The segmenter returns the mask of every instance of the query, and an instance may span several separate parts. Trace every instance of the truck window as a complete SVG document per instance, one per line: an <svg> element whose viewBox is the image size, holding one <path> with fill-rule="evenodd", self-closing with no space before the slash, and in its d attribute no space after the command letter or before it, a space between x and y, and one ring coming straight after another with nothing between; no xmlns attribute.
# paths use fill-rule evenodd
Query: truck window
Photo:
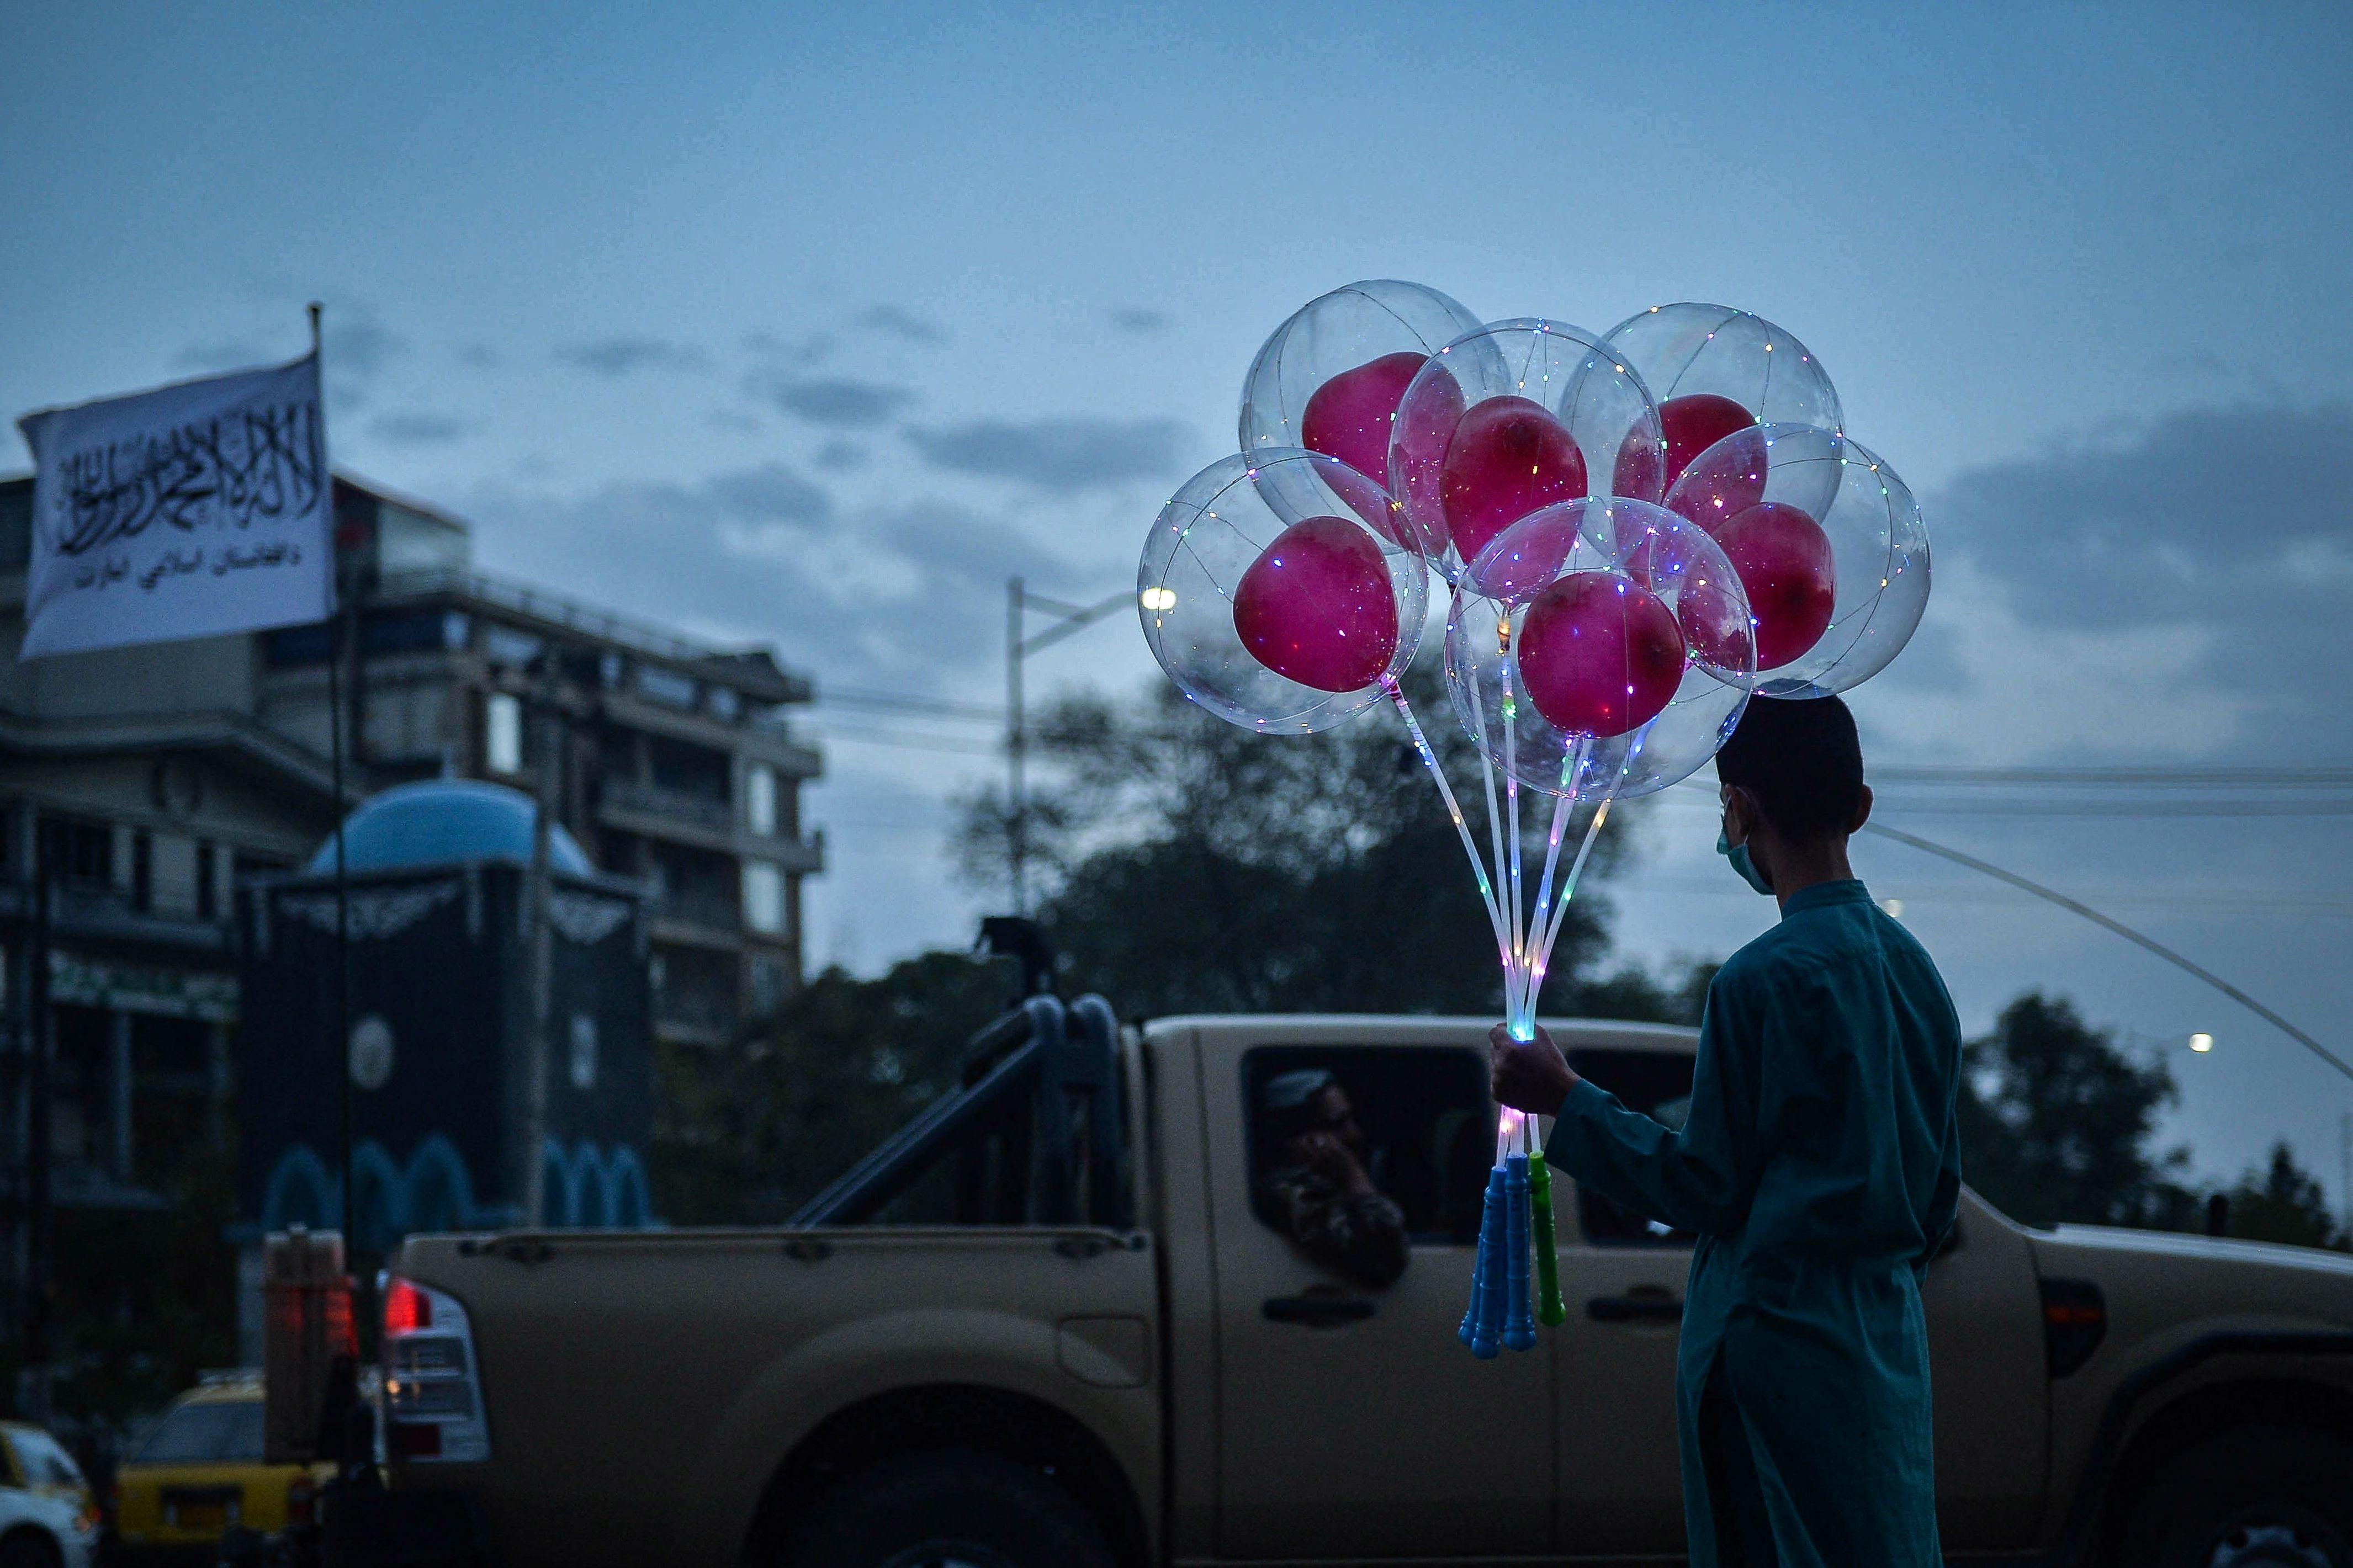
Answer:
<svg viewBox="0 0 2353 1568"><path fill-rule="evenodd" d="M1289 1234L1278 1185L1302 1161L1303 1140L1321 1135L1355 1145L1353 1155L1377 1191L1399 1206L1409 1242L1436 1245L1476 1241L1486 1178L1493 1158L1493 1113L1487 1098L1483 1058L1460 1048L1267 1047L1251 1050L1243 1058L1244 1103L1249 1109L1252 1213L1268 1227Z"/></svg>
<svg viewBox="0 0 2353 1568"><path fill-rule="evenodd" d="M1623 1105L1679 1129L1688 1110L1693 1084L1694 1057L1680 1051L1638 1051L1595 1048L1571 1052L1571 1064L1577 1073L1617 1097ZM1695 1241L1692 1232L1669 1229L1625 1208L1589 1187L1578 1187L1578 1219L1585 1240L1597 1245L1618 1247L1691 1247Z"/></svg>

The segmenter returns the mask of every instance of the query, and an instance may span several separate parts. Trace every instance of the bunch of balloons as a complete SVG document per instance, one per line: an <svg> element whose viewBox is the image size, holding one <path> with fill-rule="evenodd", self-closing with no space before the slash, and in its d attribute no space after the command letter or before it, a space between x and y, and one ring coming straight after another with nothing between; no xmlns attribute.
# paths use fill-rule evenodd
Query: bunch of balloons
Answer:
<svg viewBox="0 0 2353 1568"><path fill-rule="evenodd" d="M1188 696L1230 721L1267 732L1317 732L1386 700L1399 715L1463 844L1498 948L1508 1026L1529 1038L1547 963L1580 873L1612 803L1680 783L1715 754L1752 694L1807 698L1846 690L1886 666L1917 626L1930 586L1927 533L1913 495L1884 461L1846 436L1838 395L1815 357L1789 333L1746 311L1693 302L1650 308L1600 335L1537 316L1482 323L1450 297L1413 283L1356 282L1314 300L1276 328L1252 363L1240 400L1240 450L1186 482L1160 512L1142 553L1138 599L1145 634L1163 668ZM1482 1358L1535 1343L1534 1321L1560 1322L1549 1190L1537 1130L1502 1110L1463 1339ZM1444 592L1443 662L1451 704L1480 762L1486 802L1486 857L1400 685L1430 627L1433 573ZM1553 803L1532 901L1521 827L1523 794ZM1563 874L1560 854L1577 805L1591 808L1580 845Z"/></svg>

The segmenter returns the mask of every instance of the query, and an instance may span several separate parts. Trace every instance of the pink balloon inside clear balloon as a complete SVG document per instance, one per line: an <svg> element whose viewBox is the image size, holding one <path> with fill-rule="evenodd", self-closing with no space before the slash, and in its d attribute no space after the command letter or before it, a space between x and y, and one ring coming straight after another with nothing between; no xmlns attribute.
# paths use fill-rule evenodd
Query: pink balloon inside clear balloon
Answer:
<svg viewBox="0 0 2353 1568"><path fill-rule="evenodd" d="M1567 427L1536 402L1517 395L1488 398L1470 408L1456 426L1445 456L1440 485L1444 518L1456 550L1467 562L1506 527L1546 505L1585 498L1587 491L1586 460Z"/></svg>
<svg viewBox="0 0 2353 1568"><path fill-rule="evenodd" d="M1738 402L1708 393L1669 398L1659 406L1666 447L1665 487L1672 488L1694 458L1725 437L1758 423L1755 416ZM1757 499L1761 499L1762 485L1760 478Z"/></svg>
<svg viewBox="0 0 2353 1568"><path fill-rule="evenodd" d="M1765 672L1799 659L1815 646L1830 625L1836 599L1836 578L1831 540L1811 516L1795 507L1769 502L1753 506L1709 528L1738 575L1756 620L1757 668Z"/></svg>
<svg viewBox="0 0 2353 1568"><path fill-rule="evenodd" d="M1731 518L1764 500L1772 460L1770 431L1750 424L1730 432L1738 439L1725 438L1682 459L1666 498L1669 508L1712 531Z"/></svg>
<svg viewBox="0 0 2353 1568"><path fill-rule="evenodd" d="M1657 595L1620 574L1589 570L1563 576L1538 594L1518 618L1515 652L1520 679L1538 713L1561 731L1606 738L1635 731L1665 710L1683 679L1686 647L1676 616Z"/></svg>
<svg viewBox="0 0 2353 1568"><path fill-rule="evenodd" d="M1337 694L1360 689L1384 674L1397 651L1399 626L1388 570L1378 546L1358 526L1335 516L1308 518L1285 529L1243 574L1232 599L1234 624L1244 647L1263 666L1301 685Z"/></svg>
<svg viewBox="0 0 2353 1568"><path fill-rule="evenodd" d="M1391 353L1332 376L1314 392L1301 417L1301 440L1305 448L1338 458L1363 474L1377 479L1385 478L1393 422L1401 398L1428 357L1416 352Z"/></svg>

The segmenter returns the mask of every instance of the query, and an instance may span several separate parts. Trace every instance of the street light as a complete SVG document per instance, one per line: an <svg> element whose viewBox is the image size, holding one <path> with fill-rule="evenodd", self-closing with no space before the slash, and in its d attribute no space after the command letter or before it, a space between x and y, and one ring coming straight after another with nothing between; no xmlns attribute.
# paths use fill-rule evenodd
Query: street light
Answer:
<svg viewBox="0 0 2353 1568"><path fill-rule="evenodd" d="M1025 658L1136 601L1133 593L1123 590L1085 606L1028 592L1018 575L1008 578L1006 655L1008 790L1008 834L1014 913L1027 916L1026 751L1023 668ZM1034 637L1026 636L1028 615L1032 612L1050 617L1052 624ZM1165 595L1166 590L1152 589L1146 595Z"/></svg>

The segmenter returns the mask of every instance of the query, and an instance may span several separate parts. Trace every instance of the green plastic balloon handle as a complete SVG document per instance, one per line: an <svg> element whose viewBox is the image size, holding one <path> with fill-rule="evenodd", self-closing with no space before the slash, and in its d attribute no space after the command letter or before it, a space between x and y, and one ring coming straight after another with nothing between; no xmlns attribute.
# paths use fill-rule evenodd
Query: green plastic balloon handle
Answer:
<svg viewBox="0 0 2353 1568"><path fill-rule="evenodd" d="M1556 1326L1566 1321L1567 1312L1560 1290L1556 1249L1556 1231L1548 1167L1540 1150L1530 1155L1528 1171L1534 1236L1534 1247L1538 1289L1537 1319L1546 1326Z"/></svg>

